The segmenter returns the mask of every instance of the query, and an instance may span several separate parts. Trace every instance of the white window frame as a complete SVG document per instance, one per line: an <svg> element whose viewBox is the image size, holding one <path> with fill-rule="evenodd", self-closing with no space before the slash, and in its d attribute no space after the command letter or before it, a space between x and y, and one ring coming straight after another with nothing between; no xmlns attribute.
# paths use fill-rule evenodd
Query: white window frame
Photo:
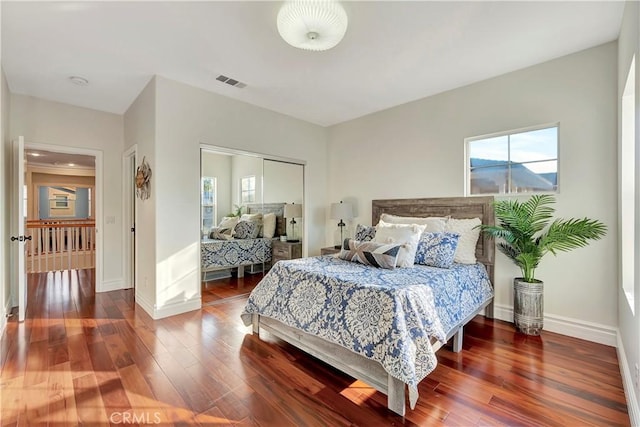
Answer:
<svg viewBox="0 0 640 427"><path fill-rule="evenodd" d="M636 250L636 219L637 215L636 208L637 198L636 179L636 124L637 110L635 92L636 94L636 83L635 78L636 68L634 55L630 64L620 103L621 128L620 145L620 194L620 212L619 216L621 229L625 231L620 235L621 279L621 286L632 314L635 314L635 286Z"/></svg>
<svg viewBox="0 0 640 427"><path fill-rule="evenodd" d="M201 179L200 197L201 213L201 231L204 233L208 233L209 230L205 230L204 219L204 213L205 207L212 207L213 214L212 223L212 227L218 223L217 220L217 178L209 176L202 176ZM211 180L212 182L213 193L212 204L204 204L204 186L205 180Z"/></svg>
<svg viewBox="0 0 640 427"><path fill-rule="evenodd" d="M240 197L239 204L242 205L249 203L255 203L256 199L256 179L255 175L248 175L250 176L245 176L240 179L240 194L239 192ZM253 188L249 188L245 190L245 180L253 181ZM245 194L250 195L252 194L252 198L245 198Z"/></svg>
<svg viewBox="0 0 640 427"><path fill-rule="evenodd" d="M465 138L464 143L464 148L465 154L464 159L465 163L464 167L465 175L465 196L469 197L482 196L488 196L493 195L503 197L522 196L534 194L556 194L560 193L560 122L554 122L539 125L488 134ZM556 127L557 129L557 145L555 162L557 162L556 179L556 191L539 191L517 192L508 191L503 193L485 193L471 194L471 180L470 151L469 146L472 142L480 140L513 135ZM513 162L518 164L527 163L533 163L538 161L530 162ZM548 159L546 160L541 160L538 162L550 161L555 159Z"/></svg>

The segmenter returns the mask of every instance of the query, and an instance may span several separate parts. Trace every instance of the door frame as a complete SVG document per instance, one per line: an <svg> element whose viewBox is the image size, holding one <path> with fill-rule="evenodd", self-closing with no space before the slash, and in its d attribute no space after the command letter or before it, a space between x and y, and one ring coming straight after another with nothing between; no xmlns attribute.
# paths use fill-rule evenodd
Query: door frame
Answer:
<svg viewBox="0 0 640 427"><path fill-rule="evenodd" d="M11 153L12 163L11 172L12 186L11 209L11 228L10 232L12 244L11 245L11 279L12 287L11 291L12 301L12 306L18 306L18 321L23 322L26 316L27 294L28 285L27 281L25 251L26 242L21 239L26 235L25 220L27 213L24 208L24 186L26 186L25 175L25 144L23 136L19 136L17 139L12 141ZM21 240L15 241L19 236Z"/></svg>
<svg viewBox="0 0 640 427"><path fill-rule="evenodd" d="M131 232L132 224L137 230L138 218L138 210L136 204L137 203L134 186L137 151L137 143L122 153L122 157L123 183L122 193L123 195L123 251L123 278L125 289L134 288L134 294L138 281L138 239L135 239Z"/></svg>
<svg viewBox="0 0 640 427"><path fill-rule="evenodd" d="M95 216L96 240L95 263L95 291L98 292L102 291L103 283L104 279L103 274L103 267L104 241L102 237L103 229L103 200L104 196L103 179L103 151L78 147L57 145L53 144L31 142L25 139L24 146L25 152L27 149L40 150L68 154L76 154L92 156L95 158L95 192L92 196L95 200ZM12 299L15 306L17 296L12 291ZM11 188L15 190L16 184L12 178ZM12 277L16 277L17 272L12 272Z"/></svg>

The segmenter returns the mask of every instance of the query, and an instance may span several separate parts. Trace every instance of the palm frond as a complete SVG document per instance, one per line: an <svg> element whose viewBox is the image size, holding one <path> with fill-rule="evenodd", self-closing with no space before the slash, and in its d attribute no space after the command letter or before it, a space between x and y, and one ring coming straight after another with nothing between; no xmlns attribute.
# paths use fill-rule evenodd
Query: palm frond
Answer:
<svg viewBox="0 0 640 427"><path fill-rule="evenodd" d="M587 246L590 240L597 240L603 237L606 233L606 226L599 221L586 218L580 219L556 220L551 224L547 232L539 239L539 245L544 252L550 252L555 255L557 251L561 251L566 252L576 248Z"/></svg>
<svg viewBox="0 0 640 427"><path fill-rule="evenodd" d="M522 204L522 209L528 214L531 225L531 230L533 233L537 233L543 230L547 226L555 211L550 205L554 203L554 197L547 194L541 195L534 195L526 202Z"/></svg>
<svg viewBox="0 0 640 427"><path fill-rule="evenodd" d="M497 244L498 249L515 263L521 270L526 281L535 281L535 271L544 255L549 252L555 254L559 251L566 251L585 246L592 240L601 239L606 233L606 227L602 222L586 218L565 220L557 219L549 224L555 211L552 205L555 201L554 195L534 195L525 202L509 199L494 202L494 210L498 221L497 225L480 225L482 232L496 239L502 240Z"/></svg>
<svg viewBox="0 0 640 427"><path fill-rule="evenodd" d="M498 243L497 248L504 254L509 258L513 260L517 265L517 259L519 255L521 252L511 245L504 243Z"/></svg>
<svg viewBox="0 0 640 427"><path fill-rule="evenodd" d="M495 239L500 238L505 240L509 242L513 242L514 236L511 230L505 228L500 226L490 225L484 225L484 224L480 226L481 231Z"/></svg>

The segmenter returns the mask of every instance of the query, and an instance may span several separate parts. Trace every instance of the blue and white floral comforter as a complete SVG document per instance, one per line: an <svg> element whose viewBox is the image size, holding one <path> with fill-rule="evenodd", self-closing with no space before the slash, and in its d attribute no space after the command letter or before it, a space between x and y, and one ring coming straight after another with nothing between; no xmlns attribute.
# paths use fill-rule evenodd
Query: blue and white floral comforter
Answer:
<svg viewBox="0 0 640 427"><path fill-rule="evenodd" d="M430 342L431 336L444 343L446 335L464 319L494 296L484 265L480 264L470 265L455 264L450 270L419 265L391 270L375 268L329 256L323 256L278 262L254 289L241 316L246 326L251 325L251 314L257 313L342 346L370 359L377 360L390 375L408 384L411 409L415 407L418 383L436 367L437 360Z"/></svg>
<svg viewBox="0 0 640 427"><path fill-rule="evenodd" d="M201 241L201 264L203 268L218 267L231 267L235 266L257 264L270 261L272 250L272 239L262 238L244 239L218 240L206 239Z"/></svg>

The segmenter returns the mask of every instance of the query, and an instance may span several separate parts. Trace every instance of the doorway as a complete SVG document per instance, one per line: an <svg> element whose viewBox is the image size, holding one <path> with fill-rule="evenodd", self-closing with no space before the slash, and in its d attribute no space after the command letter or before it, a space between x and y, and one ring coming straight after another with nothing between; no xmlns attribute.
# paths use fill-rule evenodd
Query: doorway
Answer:
<svg viewBox="0 0 640 427"><path fill-rule="evenodd" d="M136 212L136 202L135 183L137 147L134 146L123 153L123 180L124 238L124 272L125 288L133 288L135 291L137 280L137 270L136 265L137 253L136 230L137 219Z"/></svg>
<svg viewBox="0 0 640 427"><path fill-rule="evenodd" d="M25 170L24 201L26 224L26 236L31 239L26 242L26 273L43 273L70 270L90 269L95 268L96 255L95 250L95 201L96 197L95 176L95 156L61 153L26 147L25 152Z"/></svg>
<svg viewBox="0 0 640 427"><path fill-rule="evenodd" d="M24 263L20 265L12 261L12 276L12 305L22 309L20 301L26 301L26 287L22 289L18 278L28 273L88 269L94 269L95 290L100 292L102 283L102 239L99 233L102 215L102 155L100 151L44 144L25 142L23 146L24 157L19 160L25 163L24 183L13 182L14 191L22 197L13 199L22 206L23 216L19 219L14 213L12 221L12 230L17 230L19 222L25 224ZM24 293L25 299L17 298ZM18 256L12 252L13 259Z"/></svg>

